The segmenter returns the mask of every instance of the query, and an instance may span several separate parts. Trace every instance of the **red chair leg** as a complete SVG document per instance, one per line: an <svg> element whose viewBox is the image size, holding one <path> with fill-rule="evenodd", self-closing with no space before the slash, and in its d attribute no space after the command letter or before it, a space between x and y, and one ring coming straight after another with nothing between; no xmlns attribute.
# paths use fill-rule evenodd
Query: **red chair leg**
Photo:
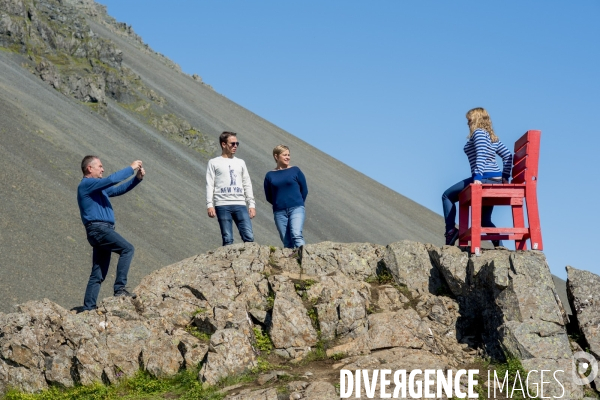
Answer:
<svg viewBox="0 0 600 400"><path fill-rule="evenodd" d="M459 246L468 246L468 238L461 238L467 232L469 225L469 212L470 204L469 202L461 203L459 201Z"/></svg>
<svg viewBox="0 0 600 400"><path fill-rule="evenodd" d="M527 211L530 234L531 245L532 249L537 250L543 250L543 246L538 208L537 199L536 187L534 186L525 192L526 196L525 196L527 207Z"/></svg>
<svg viewBox="0 0 600 400"><path fill-rule="evenodd" d="M472 193L471 202L471 252L477 255L481 254L481 223L482 201L482 189L481 185L471 184L471 195Z"/></svg>
<svg viewBox="0 0 600 400"><path fill-rule="evenodd" d="M512 205L513 226L516 228L521 228L525 227L524 220L524 214L522 205ZM527 246L526 239L520 240L515 240L515 250L527 250Z"/></svg>

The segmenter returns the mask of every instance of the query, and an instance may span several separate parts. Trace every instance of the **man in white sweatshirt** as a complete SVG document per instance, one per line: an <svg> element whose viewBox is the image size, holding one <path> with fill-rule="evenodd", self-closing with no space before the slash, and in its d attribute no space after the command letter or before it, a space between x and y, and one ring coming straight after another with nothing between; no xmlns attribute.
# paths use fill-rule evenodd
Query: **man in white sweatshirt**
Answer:
<svg viewBox="0 0 600 400"><path fill-rule="evenodd" d="M232 221L234 221L244 242L254 242L251 220L256 214L251 180L245 162L234 156L239 145L236 132L223 132L219 139L222 150L221 156L211 159L208 164L206 175L206 188L207 210L209 218L217 217L222 235L222 246L233 244L233 238Z"/></svg>

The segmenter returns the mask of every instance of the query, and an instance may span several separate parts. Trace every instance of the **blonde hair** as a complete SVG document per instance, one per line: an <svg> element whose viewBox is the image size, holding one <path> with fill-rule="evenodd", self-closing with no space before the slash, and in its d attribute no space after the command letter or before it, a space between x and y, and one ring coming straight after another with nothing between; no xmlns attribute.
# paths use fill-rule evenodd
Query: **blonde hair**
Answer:
<svg viewBox="0 0 600 400"><path fill-rule="evenodd" d="M499 140L495 134L492 126L492 122L490 117L488 113L483 107L477 107L470 110L466 113L466 118L468 119L468 123L470 132L468 138L471 138L475 130L480 129L484 130L489 133L492 142L498 142Z"/></svg>
<svg viewBox="0 0 600 400"><path fill-rule="evenodd" d="M281 145L277 145L273 150L273 156L275 159L276 161L276 156L278 156L285 151L289 151L289 149L287 146L283 145L279 144Z"/></svg>

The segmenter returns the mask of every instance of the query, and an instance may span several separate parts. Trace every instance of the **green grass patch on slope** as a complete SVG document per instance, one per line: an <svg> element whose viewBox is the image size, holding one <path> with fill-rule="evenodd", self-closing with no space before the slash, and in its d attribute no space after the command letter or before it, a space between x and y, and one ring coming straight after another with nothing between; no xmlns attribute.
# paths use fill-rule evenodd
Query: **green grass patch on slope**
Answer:
<svg viewBox="0 0 600 400"><path fill-rule="evenodd" d="M220 386L211 387L204 385L197 380L197 370L185 370L171 378L157 379L145 372L140 371L133 377L121 380L118 384L108 386L98 383L87 386L78 386L71 388L64 388L52 387L39 393L33 394L23 393L12 389L4 396L3 400L98 400L129 399L133 400L155 398L177 398L181 400L220 400L225 396L219 392Z"/></svg>

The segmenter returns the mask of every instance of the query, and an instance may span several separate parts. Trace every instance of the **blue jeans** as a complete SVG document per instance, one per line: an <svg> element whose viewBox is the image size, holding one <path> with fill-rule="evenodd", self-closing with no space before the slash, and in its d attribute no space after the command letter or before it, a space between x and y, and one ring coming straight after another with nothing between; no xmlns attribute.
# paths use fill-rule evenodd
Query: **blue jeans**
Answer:
<svg viewBox="0 0 600 400"><path fill-rule="evenodd" d="M101 283L105 280L110 263L112 252L119 254L119 260L117 266L116 277L114 285L114 292L124 289L127 283L127 277L131 261L134 255L134 247L119 234L114 229L114 225L107 223L93 223L86 228L87 236L88 241L93 248L93 264L92 269L85 293L83 310L88 310L95 309L97 299L100 289Z"/></svg>
<svg viewBox="0 0 600 400"><path fill-rule="evenodd" d="M460 192L473 182L473 178L468 178L457 183L446 190L442 196L443 209L446 229L446 233L455 227L456 211L456 202L458 202ZM482 206L482 212L481 227L495 227L491 220L491 216L493 211L493 206ZM498 184L503 182L501 181L491 180L483 178L480 182L487 184Z"/></svg>
<svg viewBox="0 0 600 400"><path fill-rule="evenodd" d="M243 205L229 205L227 206L216 206L215 209L221 232L222 238L222 245L224 246L233 244L234 240L232 226L232 221L234 221L237 227L243 242L253 242L254 240L252 226L247 207Z"/></svg>
<svg viewBox="0 0 600 400"><path fill-rule="evenodd" d="M274 211L274 220L281 239L285 248L297 248L304 245L305 243L302 232L305 218L305 206L296 206L298 207L293 207L282 210Z"/></svg>

